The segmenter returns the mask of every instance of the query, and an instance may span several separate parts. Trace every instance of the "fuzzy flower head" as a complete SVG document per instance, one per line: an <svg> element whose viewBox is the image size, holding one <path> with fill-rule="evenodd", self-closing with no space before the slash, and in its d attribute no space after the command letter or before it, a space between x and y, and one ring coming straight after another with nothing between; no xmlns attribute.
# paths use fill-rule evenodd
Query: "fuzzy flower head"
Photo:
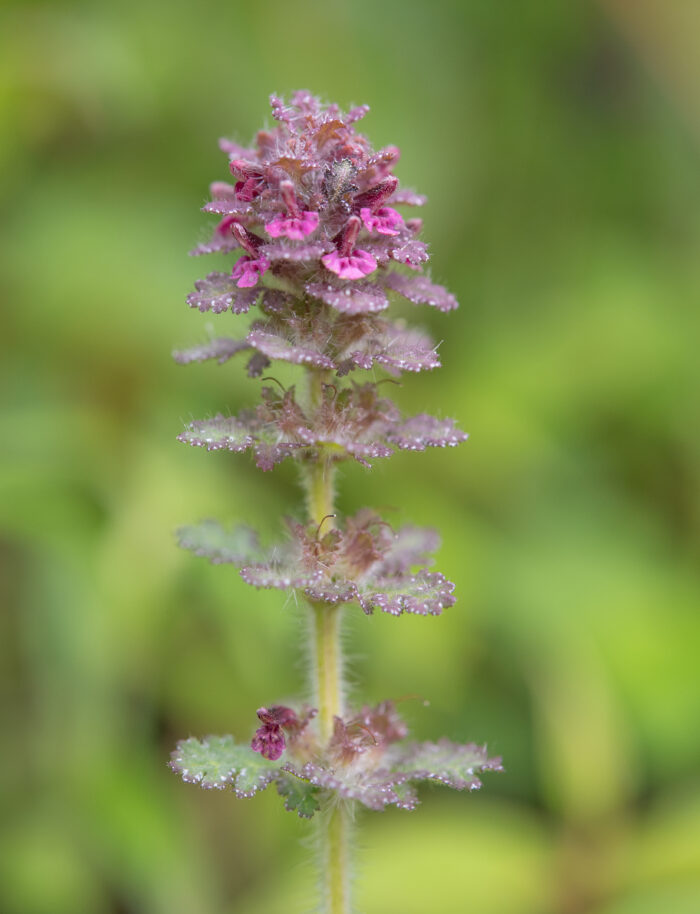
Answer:
<svg viewBox="0 0 700 914"><path fill-rule="evenodd" d="M355 126L370 110L362 105L344 113L335 104L325 105L306 91L296 92L288 103L272 95L272 114L277 126L258 133L254 147L248 149L225 139L220 146L228 154L233 183L218 181L211 185L213 200L204 207L205 211L221 217L210 242L200 246L193 253L223 252L243 248L243 254L231 274L238 288L260 288L263 275L280 280L300 297L307 296L327 304L336 298L356 310L375 310L398 274L391 271L401 263L419 271L428 259L426 244L416 239L421 224L415 220L405 220L395 206L421 205L425 200L411 191L401 190L393 170L400 156L395 145L376 151ZM350 298L342 298L348 288Z"/></svg>

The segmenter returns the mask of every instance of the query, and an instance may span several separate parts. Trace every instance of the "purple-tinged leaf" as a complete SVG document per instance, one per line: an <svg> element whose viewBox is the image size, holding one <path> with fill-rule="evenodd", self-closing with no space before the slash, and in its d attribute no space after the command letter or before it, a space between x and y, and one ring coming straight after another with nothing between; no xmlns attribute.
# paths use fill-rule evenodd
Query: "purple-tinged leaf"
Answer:
<svg viewBox="0 0 700 914"><path fill-rule="evenodd" d="M277 559L274 554L268 564L262 563L247 565L240 570L241 576L246 583L257 588L286 590L292 588L296 589L310 587L321 575L321 571L304 569L299 559L294 560L293 556L281 554Z"/></svg>
<svg viewBox="0 0 700 914"><path fill-rule="evenodd" d="M374 568L374 574L378 577L392 576L406 574L414 567L432 564L432 555L440 547L440 538L436 530L406 525L397 530L391 543L384 553L380 563Z"/></svg>
<svg viewBox="0 0 700 914"><path fill-rule="evenodd" d="M268 427L257 415L250 413L243 413L238 417L225 417L218 415L208 420L198 420L190 423L184 432L178 436L178 441L198 447L205 447L208 451L225 449L237 453L250 449L254 452L257 467L265 471L271 470L277 464L293 454L297 449L309 447L313 442L313 434L302 426L297 427L295 434L289 436L292 440L279 440L279 435L274 426Z"/></svg>
<svg viewBox="0 0 700 914"><path fill-rule="evenodd" d="M238 288L234 279L228 274L217 272L212 272L204 279L195 281L195 291L187 295L187 303L193 308L197 308L202 312L211 311L215 313L221 313L229 309L236 314L247 313L258 297L260 290L256 288Z"/></svg>
<svg viewBox="0 0 700 914"><path fill-rule="evenodd" d="M397 424L387 431L386 440L403 450L423 451L428 447L453 447L467 440L468 435L457 428L453 419L442 419L426 414L419 414Z"/></svg>
<svg viewBox="0 0 700 914"><path fill-rule="evenodd" d="M199 256L216 253L228 253L237 249L240 247L236 239L231 234L223 236L216 231L210 241L199 244L189 252L189 256Z"/></svg>
<svg viewBox="0 0 700 914"><path fill-rule="evenodd" d="M305 593L312 601L327 603L334 605L355 601L357 598L357 587L354 582L349 582L344 580L330 581L324 579L319 575L319 583L311 583L305 586Z"/></svg>
<svg viewBox="0 0 700 914"><path fill-rule="evenodd" d="M429 257L427 246L424 242L413 240L409 240L393 248L390 253L391 258L399 263L408 264L415 267L428 261Z"/></svg>
<svg viewBox="0 0 700 914"><path fill-rule="evenodd" d="M384 290L379 286L370 282L361 282L349 281L343 285L333 284L326 282L309 283L306 287L308 294L344 314L352 314L375 313L386 309L389 303Z"/></svg>
<svg viewBox="0 0 700 914"><path fill-rule="evenodd" d="M246 215L250 213L252 209L250 203L237 199L223 199L211 201L201 208L203 212L208 213L222 215Z"/></svg>
<svg viewBox="0 0 700 914"><path fill-rule="evenodd" d="M298 244L278 242L263 245L260 250L261 254L273 263L283 261L294 263L300 263L317 260L328 251L333 249L332 245L322 242Z"/></svg>
<svg viewBox="0 0 700 914"><path fill-rule="evenodd" d="M441 575L421 570L414 574L413 567L427 565L431 560L430 552L439 544L435 531L406 526L396 533L374 513L366 509L345 521L345 529L335 529L321 537L317 528L290 523L291 538L267 551L268 557L251 563L233 562L242 566L241 575L246 582L255 587L283 589L298 588L311 600L331 604L358 602L366 613L370 613L376 608L393 615L408 613L423 615L437 615L454 603L454 585Z"/></svg>
<svg viewBox="0 0 700 914"><path fill-rule="evenodd" d="M370 614L377 608L386 613L396 616L405 613L424 616L441 614L444 608L448 608L456 602L453 595L454 585L441 574L428 572L424 570L413 576L370 580L358 594L358 600L365 613Z"/></svg>
<svg viewBox="0 0 700 914"><path fill-rule="evenodd" d="M255 439L247 422L233 417L226 418L219 414L210 420L198 420L190 423L186 430L178 436L178 441L199 447L204 447L208 450L216 450L225 449L235 452L243 452L255 443Z"/></svg>
<svg viewBox="0 0 700 914"><path fill-rule="evenodd" d="M302 364L317 368L330 369L335 367L334 362L327 356L311 348L295 345L281 335L260 329L250 331L247 338L248 344L262 353L269 359L279 359L296 364Z"/></svg>
<svg viewBox="0 0 700 914"><path fill-rule="evenodd" d="M399 324L391 324L387 323L375 333L367 332L363 339L340 358L339 376L345 375L347 371L356 366L363 369L370 369L375 362L395 376L402 371L416 372L440 367L440 362L432 342L428 336L417 330L405 328Z"/></svg>
<svg viewBox="0 0 700 914"><path fill-rule="evenodd" d="M318 763L309 762L300 766L287 762L283 767L289 774L314 787L332 792L346 800L354 800L375 811L380 811L389 805L395 805L400 808L408 810L414 809L418 801L412 789L405 784L406 778L387 771L366 771L350 768L334 768L324 766Z"/></svg>
<svg viewBox="0 0 700 914"><path fill-rule="evenodd" d="M350 110L344 118L344 122L346 125L350 125L364 118L370 110L368 105L363 104L355 107Z"/></svg>
<svg viewBox="0 0 700 914"><path fill-rule="evenodd" d="M447 739L442 739L437 742L429 742L400 745L389 751L391 771L403 774L411 781L426 780L433 780L457 790L473 790L481 787L481 781L477 775L484 771L504 771L500 757L488 758L486 747L473 744L459 745Z"/></svg>
<svg viewBox="0 0 700 914"><path fill-rule="evenodd" d="M264 289L263 292L260 307L266 313L272 315L286 312L293 304L295 300L291 294L278 289Z"/></svg>
<svg viewBox="0 0 700 914"><path fill-rule="evenodd" d="M423 206L427 201L427 197L421 194L419 194L409 189L404 189L395 192L390 199L390 204L417 206Z"/></svg>
<svg viewBox="0 0 700 914"><path fill-rule="evenodd" d="M302 441L296 442L285 442L273 443L265 441L260 441L255 445L254 450L256 464L262 471L271 471L275 465L292 456L300 448L306 447L306 443Z"/></svg>
<svg viewBox="0 0 700 914"><path fill-rule="evenodd" d="M458 307L457 299L443 287L433 283L423 276L408 276L397 273L389 273L384 280L388 288L397 292L415 304L426 304L436 308L441 311L447 312Z"/></svg>
<svg viewBox="0 0 700 914"><path fill-rule="evenodd" d="M227 138L220 138L218 142L220 150L229 156L239 158L252 158L255 154L254 150L249 149Z"/></svg>
<svg viewBox="0 0 700 914"><path fill-rule="evenodd" d="M351 456L364 465L369 466L367 460L392 457L393 452L392 448L380 442L371 440L356 440L351 432L344 432L339 430L334 432L320 432L314 436L314 444L326 446L331 456L342 456L343 453Z"/></svg>
<svg viewBox="0 0 700 914"><path fill-rule="evenodd" d="M173 351L173 359L182 365L214 359L222 364L239 352L250 348L250 344L245 340L236 340L229 338L224 337L213 339L207 343L184 350Z"/></svg>
<svg viewBox="0 0 700 914"><path fill-rule="evenodd" d="M238 798L247 798L266 788L270 782L276 780L280 773L279 767L252 750L249 746L236 744L231 736L209 736L202 740L191 738L179 742L171 757L170 766L186 782L196 784L205 789L224 789L231 787Z"/></svg>
<svg viewBox="0 0 700 914"><path fill-rule="evenodd" d="M213 564L229 563L240 566L258 559L262 555L257 533L246 526L237 526L230 530L226 530L216 521L208 520L195 525L189 525L178 529L176 534L179 546L193 552L195 555L206 558Z"/></svg>

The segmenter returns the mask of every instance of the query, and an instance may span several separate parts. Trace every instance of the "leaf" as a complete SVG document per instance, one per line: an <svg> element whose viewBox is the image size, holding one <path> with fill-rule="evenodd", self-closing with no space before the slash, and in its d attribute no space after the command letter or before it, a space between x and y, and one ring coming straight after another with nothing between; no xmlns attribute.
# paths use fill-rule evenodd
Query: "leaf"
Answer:
<svg viewBox="0 0 700 914"><path fill-rule="evenodd" d="M258 588L286 590L292 588L305 588L311 585L320 578L320 572L304 568L299 558L291 554L283 546L278 549L271 550L272 557L269 562L247 565L241 569L240 574L244 581L250 585Z"/></svg>
<svg viewBox="0 0 700 914"><path fill-rule="evenodd" d="M436 308L441 311L446 312L456 309L458 305L456 298L442 286L433 283L424 276L408 276L398 273L389 273L384 280L387 287L397 292L415 304L426 304Z"/></svg>
<svg viewBox="0 0 700 914"><path fill-rule="evenodd" d="M277 782L277 789L280 795L285 797L285 810L290 811L296 811L301 818L311 818L320 807L318 796L319 790L312 784L289 774L283 774Z"/></svg>
<svg viewBox="0 0 700 914"><path fill-rule="evenodd" d="M250 348L250 343L246 340L237 340L225 337L213 339L206 343L184 350L173 351L173 357L176 362L183 365L195 362L201 362L212 359L216 359L218 363L222 364L239 352Z"/></svg>
<svg viewBox="0 0 700 914"><path fill-rule="evenodd" d="M177 533L179 545L215 563L230 563L239 566L242 579L252 587L277 589L302 589L311 600L333 604L357 601L368 615L376 608L392 615L407 613L422 615L437 615L455 603L454 585L441 574L429 572L422 568L414 574L412 568L430 563L432 551L439 545L439 538L433 530L406 526L395 533L373 513L366 516L361 512L354 518L347 518L344 529L336 529L328 542L316 539L316 528L308 529L300 524L290 524L290 539L264 550L260 548L257 534L249 528L239 526L228 532L213 520L181 528Z"/></svg>
<svg viewBox="0 0 700 914"><path fill-rule="evenodd" d="M334 284L330 282L308 283L305 290L314 298L319 299L339 312L347 314L376 313L387 308L389 303L384 290L379 286L370 282L348 282L344 285Z"/></svg>
<svg viewBox="0 0 700 914"><path fill-rule="evenodd" d="M314 787L331 791L344 799L357 801L372 810L380 811L390 804L411 811L417 804L417 798L412 788L406 783L408 779L402 774L396 775L384 769L375 771L346 767L335 768L311 762L298 767L288 763L282 766L287 773Z"/></svg>
<svg viewBox="0 0 700 914"><path fill-rule="evenodd" d="M453 419L439 419L428 414L422 413L398 423L388 430L386 437L388 442L403 450L423 451L428 447L453 447L467 440L468 435L457 428Z"/></svg>
<svg viewBox="0 0 700 914"><path fill-rule="evenodd" d="M375 573L379 576L387 576L405 573L417 565L424 566L432 561L432 553L436 552L440 545L440 537L434 529L407 525L397 529L393 542L383 555L380 565L376 566Z"/></svg>
<svg viewBox="0 0 700 914"><path fill-rule="evenodd" d="M427 202L427 197L421 194L419 194L409 189L404 189L395 192L388 203L399 205L422 206Z"/></svg>
<svg viewBox="0 0 700 914"><path fill-rule="evenodd" d="M423 242L415 240L409 240L393 248L390 253L392 259L400 263L417 266L429 260L427 245Z"/></svg>
<svg viewBox="0 0 700 914"><path fill-rule="evenodd" d="M434 573L423 570L410 577L399 576L395 579L380 579L370 580L358 588L358 600L362 608L367 614L371 614L375 608L392 615L398 616L404 613L419 615L440 615L444 609L453 606L456 600L453 594L455 585L444 577L441 573Z"/></svg>
<svg viewBox="0 0 700 914"><path fill-rule="evenodd" d="M230 274L218 272L212 272L203 279L195 281L195 291L187 295L187 303L193 308L198 308L202 313L210 310L214 313L220 313L230 309L234 314L247 313L254 304L260 292L259 288L239 288Z"/></svg>
<svg viewBox="0 0 700 914"><path fill-rule="evenodd" d="M391 749L391 770L406 775L409 780L434 780L458 790L475 790L482 785L477 775L485 770L504 771L500 757L489 758L485 746L479 746L473 743L461 745L446 739L442 739L437 742L414 743Z"/></svg>
<svg viewBox="0 0 700 914"><path fill-rule="evenodd" d="M349 369L355 366L365 369L371 368L374 363L380 364L390 373L396 375L403 371L417 372L423 370L429 370L440 366L440 362L431 339L419 330L405 328L399 324L385 323L379 325L376 333L368 332L362 340L351 349L345 359L352 364L346 366L342 361L339 374L346 374Z"/></svg>
<svg viewBox="0 0 700 914"><path fill-rule="evenodd" d="M171 757L170 766L185 782L197 784L205 789L224 789L231 787L238 798L249 797L262 790L279 776L279 767L266 759L246 745L236 745L232 736L209 736L202 740L193 737L179 742Z"/></svg>
<svg viewBox="0 0 700 914"><path fill-rule="evenodd" d="M327 356L313 348L295 345L280 334L274 333L261 329L254 329L248 335L247 340L250 346L255 348L269 359L280 359L295 364L303 364L318 368L331 369L335 367L334 362Z"/></svg>
<svg viewBox="0 0 700 914"><path fill-rule="evenodd" d="M234 452L243 452L251 446L255 440L246 422L234 417L225 418L218 415L208 420L198 420L189 424L185 431L179 435L177 440L198 447L205 447L209 450L227 449Z"/></svg>
<svg viewBox="0 0 700 914"><path fill-rule="evenodd" d="M213 564L228 563L241 565L259 558L261 552L257 532L245 526L236 526L231 530L227 530L214 520L207 520L195 525L189 525L178 529L176 533L179 547L192 551L196 555L208 558Z"/></svg>
<svg viewBox="0 0 700 914"><path fill-rule="evenodd" d="M195 248L189 251L189 256L199 256L214 253L228 253L240 247L239 243L234 239L232 235L222 235L217 231L215 231L210 241L198 244Z"/></svg>
<svg viewBox="0 0 700 914"><path fill-rule="evenodd" d="M232 199L223 199L209 202L202 209L203 212L221 215L244 215L251 212L251 207L248 202Z"/></svg>
<svg viewBox="0 0 700 914"><path fill-rule="evenodd" d="M288 243L279 242L263 245L260 249L260 253L273 262L285 261L294 263L317 260L324 254L333 249L332 245L318 242L304 243L295 245Z"/></svg>

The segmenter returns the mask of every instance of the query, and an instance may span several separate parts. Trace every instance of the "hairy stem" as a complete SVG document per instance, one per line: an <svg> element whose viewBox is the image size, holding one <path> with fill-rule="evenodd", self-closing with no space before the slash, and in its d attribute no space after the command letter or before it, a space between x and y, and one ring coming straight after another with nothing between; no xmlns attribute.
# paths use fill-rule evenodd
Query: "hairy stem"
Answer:
<svg viewBox="0 0 700 914"><path fill-rule="evenodd" d="M343 662L340 635L341 608L321 604L312 604L314 644L314 660L313 679L315 703L318 709L320 734L322 744L326 744L332 735L334 717L343 715L343 698L342 673Z"/></svg>
<svg viewBox="0 0 700 914"><path fill-rule="evenodd" d="M312 663L311 676L314 694L314 704L318 708L321 745L327 744L333 732L334 718L343 716L343 660L340 633L342 608L328 604L310 603L312 639ZM334 804L327 807L319 818L319 845L321 856L321 874L325 914L349 914L349 846L350 814L346 804ZM334 466L331 459L320 456L317 462L307 465L304 480L309 518L313 524L333 526L334 502ZM318 409L322 401L326 372L310 370L309 375L309 407L312 411Z"/></svg>
<svg viewBox="0 0 700 914"><path fill-rule="evenodd" d="M311 603L313 631L313 662L312 675L314 690L315 704L319 711L319 728L322 745L327 743L333 733L334 717L343 715L343 680L342 675L343 659L340 639L341 607L324 604ZM349 914L350 909L349 872L349 836L351 824L350 811L345 803L338 804L331 799L319 818L318 827L318 840L320 852L322 888L325 914Z"/></svg>
<svg viewBox="0 0 700 914"><path fill-rule="evenodd" d="M321 845L324 886L324 901L326 914L350 914L349 858L351 825L352 827L351 813L347 805L342 802L329 808L321 819Z"/></svg>

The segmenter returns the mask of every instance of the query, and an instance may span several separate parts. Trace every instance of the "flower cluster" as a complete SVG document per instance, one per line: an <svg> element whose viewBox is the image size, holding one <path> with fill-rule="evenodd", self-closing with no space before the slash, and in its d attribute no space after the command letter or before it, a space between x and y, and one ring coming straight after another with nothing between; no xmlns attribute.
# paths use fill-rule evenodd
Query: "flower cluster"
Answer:
<svg viewBox="0 0 700 914"><path fill-rule="evenodd" d="M391 701L385 701L374 707L365 706L345 720L336 716L330 740L323 746L308 726L315 712L307 708L299 718L292 709L281 706L259 709L258 715L263 724L254 737L251 746L236 744L232 737L191 738L180 742L172 754L170 767L185 780L207 789L233 789L238 797L250 797L273 782L285 800L286 809L296 811L302 817L311 817L327 795L358 802L369 809L380 811L392 804L407 811L419 804L414 785L422 781L433 781L458 790L476 790L482 785L478 775L485 771L502 771L501 758L488 758L485 747L472 744L458 745L444 739L437 742L410 743L406 741L407 729Z"/></svg>
<svg viewBox="0 0 700 914"><path fill-rule="evenodd" d="M266 550L261 548L256 532L241 525L228 532L214 520L182 528L178 533L180 545L215 563L229 563L238 566L245 581L254 587L301 590L311 601L332 604L358 602L367 614L378 608L394 616L405 612L421 615L439 615L443 609L455 604L454 585L441 574L428 572L425 568L439 544L437 534L431 529L404 526L396 532L373 511L364 508L356 516L345 518L344 529L335 528L324 534L319 527L287 520L289 539Z"/></svg>

